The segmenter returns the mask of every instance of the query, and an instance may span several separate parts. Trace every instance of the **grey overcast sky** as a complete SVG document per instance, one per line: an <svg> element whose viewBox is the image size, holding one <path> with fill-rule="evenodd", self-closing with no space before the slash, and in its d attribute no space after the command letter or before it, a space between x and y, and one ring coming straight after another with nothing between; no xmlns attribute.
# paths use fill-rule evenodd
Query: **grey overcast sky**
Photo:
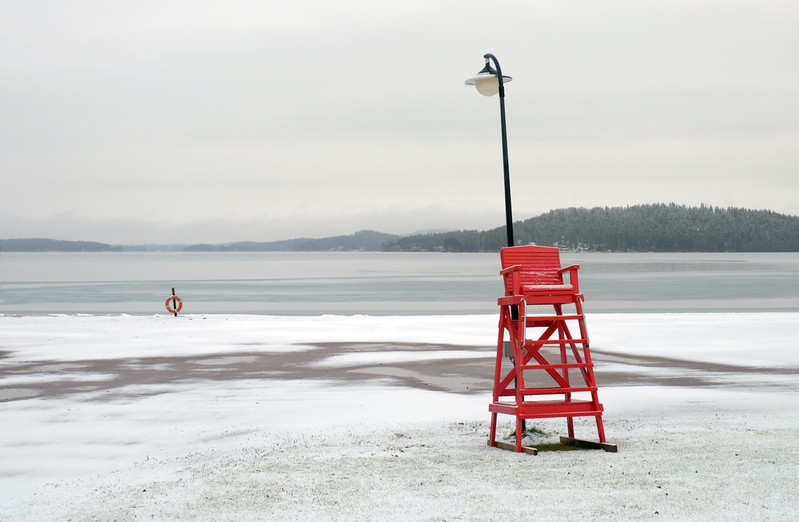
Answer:
<svg viewBox="0 0 799 522"><path fill-rule="evenodd" d="M483 97L462 82L483 67L483 53L494 52L511 81L506 96L514 218L524 219L558 207L627 205L656 202L757 208L799 215L799 2L792 0L533 1L407 0L400 2L336 0L188 1L28 0L0 2L0 238L33 236L117 243L259 241L344 234L366 228L395 233L440 229L491 228L505 224L498 98Z"/></svg>

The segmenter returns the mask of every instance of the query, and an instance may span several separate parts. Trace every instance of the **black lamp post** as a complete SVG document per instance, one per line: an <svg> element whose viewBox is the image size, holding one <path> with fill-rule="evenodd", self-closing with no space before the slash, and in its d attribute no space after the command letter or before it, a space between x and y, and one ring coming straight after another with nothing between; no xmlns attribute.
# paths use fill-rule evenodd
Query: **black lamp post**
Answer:
<svg viewBox="0 0 799 522"><path fill-rule="evenodd" d="M495 56L491 54L485 54L485 67L474 77L465 80L465 85L474 85L480 93L486 96L492 96L498 93L500 102L501 129L504 175L505 204L507 241L508 246L515 246L512 222L511 196L509 170L504 94L504 83L511 81L511 77L502 75L500 64ZM493 61L494 67L490 66Z"/></svg>
<svg viewBox="0 0 799 522"><path fill-rule="evenodd" d="M503 76L499 62L494 55L488 53L484 55L485 67L474 77L465 80L465 85L474 85L481 94L489 97L499 93L503 162L506 221L507 245L512 248L515 244L512 221L511 196L509 170L506 124L504 96L504 83L513 80L508 76ZM518 319L518 307L514 306L511 309L511 318ZM522 433L526 432L526 421L522 420ZM493 60L494 68L490 67Z"/></svg>

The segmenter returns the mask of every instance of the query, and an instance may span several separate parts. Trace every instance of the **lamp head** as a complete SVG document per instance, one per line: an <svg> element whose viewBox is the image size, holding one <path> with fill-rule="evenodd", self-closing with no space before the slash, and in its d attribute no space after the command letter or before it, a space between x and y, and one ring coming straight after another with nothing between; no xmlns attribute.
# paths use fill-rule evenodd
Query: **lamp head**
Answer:
<svg viewBox="0 0 799 522"><path fill-rule="evenodd" d="M499 77L497 72L490 64L487 58L484 68L473 77L465 80L465 85L474 85L480 94L487 96L492 96L498 93L499 89ZM503 75L502 78L503 83L507 83L513 79L511 77Z"/></svg>

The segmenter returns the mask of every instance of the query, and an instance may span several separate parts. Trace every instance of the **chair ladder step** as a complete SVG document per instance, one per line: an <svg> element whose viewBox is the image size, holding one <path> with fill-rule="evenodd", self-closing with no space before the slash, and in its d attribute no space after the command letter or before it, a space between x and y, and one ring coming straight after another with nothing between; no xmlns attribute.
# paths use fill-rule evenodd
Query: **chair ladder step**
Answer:
<svg viewBox="0 0 799 522"><path fill-rule="evenodd" d="M562 388L558 387L546 388L518 389L519 395L546 395L561 394L587 392L595 392L599 389L595 386L591 387L586 386L582 387L574 387Z"/></svg>
<svg viewBox="0 0 799 522"><path fill-rule="evenodd" d="M548 345L563 345L580 344L587 345L589 340L581 338L575 338L573 339L536 339L538 340L531 339L525 340L524 344Z"/></svg>
<svg viewBox="0 0 799 522"><path fill-rule="evenodd" d="M584 315L571 314L573 315L535 315L537 316L530 315L526 316L526 321L539 321L544 322L572 320L579 320L583 319Z"/></svg>
<svg viewBox="0 0 799 522"><path fill-rule="evenodd" d="M541 418L555 416L564 416L599 415L603 410L603 404L592 401L574 400L576 401L525 401L521 405L512 403L498 402L493 402L489 404L489 411L506 414L516 415L521 418Z"/></svg>
<svg viewBox="0 0 799 522"><path fill-rule="evenodd" d="M593 367L593 363L560 363L558 364L551 364L519 365L517 368L520 370L538 370L561 369L568 369L591 368Z"/></svg>
<svg viewBox="0 0 799 522"><path fill-rule="evenodd" d="M585 393L599 391L596 386L584 386L580 387L562 387L540 388L526 388L517 390L520 396L551 395L577 393ZM499 393L498 396L503 397L515 397L517 396L515 388L510 388Z"/></svg>

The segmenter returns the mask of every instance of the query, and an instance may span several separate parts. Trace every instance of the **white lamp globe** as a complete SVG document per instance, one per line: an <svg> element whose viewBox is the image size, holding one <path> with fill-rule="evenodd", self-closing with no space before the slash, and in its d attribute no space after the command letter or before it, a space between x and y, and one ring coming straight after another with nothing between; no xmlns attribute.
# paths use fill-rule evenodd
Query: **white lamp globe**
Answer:
<svg viewBox="0 0 799 522"><path fill-rule="evenodd" d="M476 88L479 93L485 96L492 96L497 94L499 89L499 82L497 76L491 75L484 76L486 77L476 79L474 84Z"/></svg>
<svg viewBox="0 0 799 522"><path fill-rule="evenodd" d="M492 96L498 93L499 89L499 79L496 71L487 63L483 70L482 70L474 77L470 78L465 81L465 85L474 85L480 94L487 96ZM513 79L511 77L503 75L503 83L507 83Z"/></svg>

